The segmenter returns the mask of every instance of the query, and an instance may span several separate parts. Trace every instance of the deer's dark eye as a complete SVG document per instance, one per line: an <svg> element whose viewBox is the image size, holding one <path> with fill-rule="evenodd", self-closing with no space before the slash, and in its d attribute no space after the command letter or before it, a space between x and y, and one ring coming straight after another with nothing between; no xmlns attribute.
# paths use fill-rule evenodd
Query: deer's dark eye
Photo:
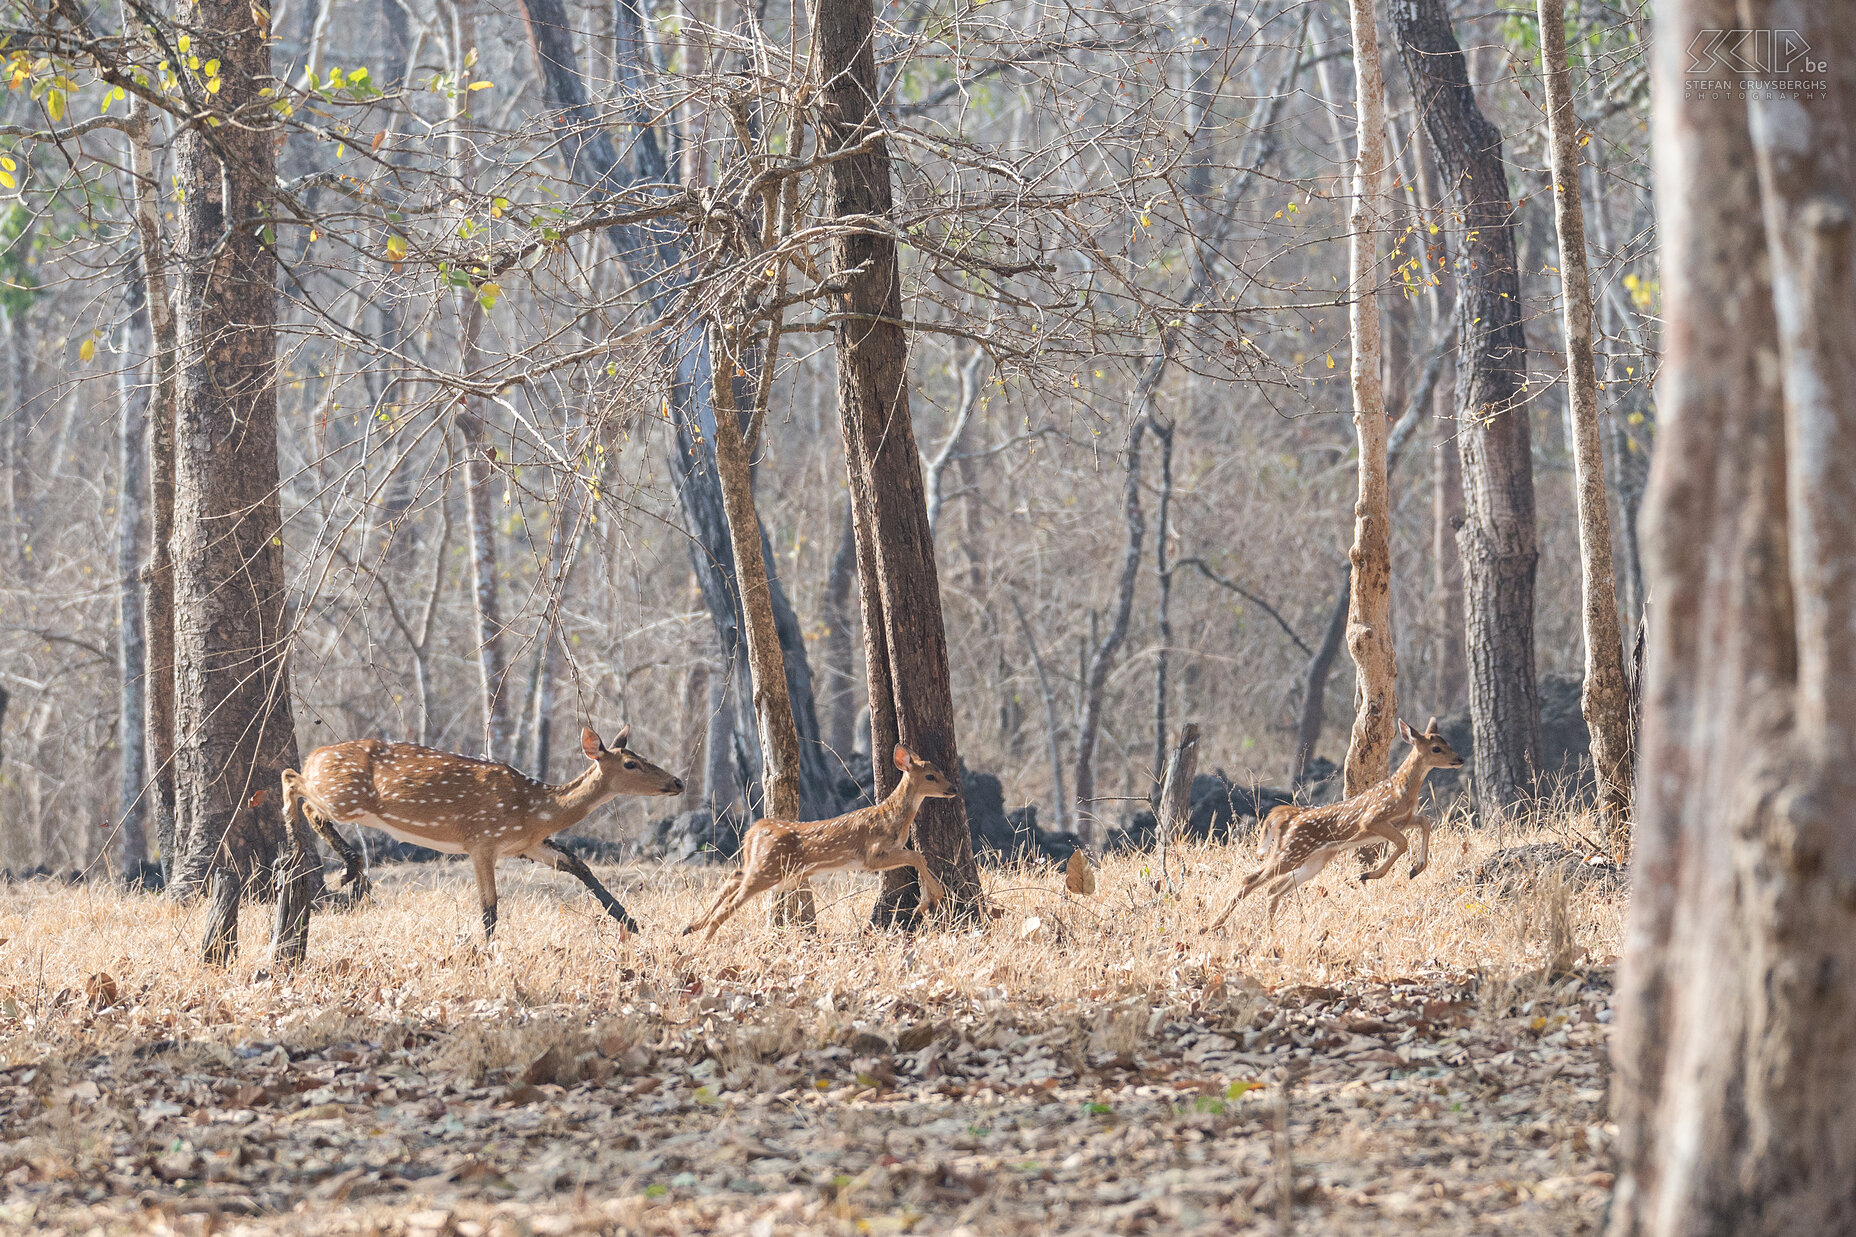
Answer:
<svg viewBox="0 0 1856 1237"><path fill-rule="evenodd" d="M1441 746L1433 745L1432 749L1433 753L1440 754L1442 750Z"/></svg>
<svg viewBox="0 0 1856 1237"><path fill-rule="evenodd" d="M636 761L627 759L624 763L624 767L628 769L636 769L638 766Z"/></svg>

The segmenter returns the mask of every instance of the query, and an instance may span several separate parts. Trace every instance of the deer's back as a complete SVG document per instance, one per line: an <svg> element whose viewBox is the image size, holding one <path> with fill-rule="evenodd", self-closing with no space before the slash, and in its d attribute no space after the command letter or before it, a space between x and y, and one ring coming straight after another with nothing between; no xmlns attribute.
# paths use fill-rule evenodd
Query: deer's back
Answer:
<svg viewBox="0 0 1856 1237"><path fill-rule="evenodd" d="M339 822L369 825L409 843L460 854L463 848L433 836L430 827L449 833L483 825L492 834L545 809L542 787L505 765L454 755L415 745L369 739L316 748L304 763L303 778L318 807Z"/></svg>

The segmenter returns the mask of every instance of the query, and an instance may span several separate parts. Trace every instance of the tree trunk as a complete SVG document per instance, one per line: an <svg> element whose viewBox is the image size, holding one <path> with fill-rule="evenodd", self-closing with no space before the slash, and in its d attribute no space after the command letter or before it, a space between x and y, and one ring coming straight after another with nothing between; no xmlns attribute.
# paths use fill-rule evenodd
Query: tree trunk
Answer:
<svg viewBox="0 0 1856 1237"><path fill-rule="evenodd" d="M678 750L684 765L690 771L685 778L685 791L678 804L680 811L698 810L703 804L708 794L705 738L708 726L710 667L699 654L691 661L685 675L681 704L681 723Z"/></svg>
<svg viewBox="0 0 1856 1237"><path fill-rule="evenodd" d="M1428 411L1432 417L1431 591L1429 601L1429 625L1432 714L1445 715L1455 711L1464 698L1466 675L1461 562L1455 542L1463 514L1461 461L1457 443L1459 420L1456 405L1456 368L1454 347L1443 359ZM1431 278L1426 281L1425 294L1434 325L1442 322L1455 302L1455 278L1444 220L1439 170L1421 122L1412 129L1413 179L1421 214L1416 239Z"/></svg>
<svg viewBox="0 0 1856 1237"><path fill-rule="evenodd" d="M855 621L852 596L856 581L857 565L853 505L848 494L844 500L839 540L831 560L824 601L826 631L823 675L825 682L826 744L833 760L849 762L855 741L856 715L859 709L854 652Z"/></svg>
<svg viewBox="0 0 1856 1237"><path fill-rule="evenodd" d="M1580 131L1574 109L1566 44L1563 0L1538 0L1538 7L1560 265L1582 578L1585 672L1581 707L1589 730L1599 809L1609 845L1616 851L1627 843L1625 816L1628 810L1631 769L1627 687L1614 581L1609 518L1599 424L1600 413L1593 345L1593 319L1579 168Z"/></svg>
<svg viewBox="0 0 1856 1237"><path fill-rule="evenodd" d="M1350 0L1356 91L1357 134L1349 247L1349 324L1352 343L1351 384L1359 459L1346 643L1356 671L1355 716L1344 771L1344 795L1353 796L1385 778L1397 722L1397 674L1391 623L1390 507L1386 457L1387 421L1381 370L1381 324L1375 287L1378 275L1377 254L1386 163L1385 103L1376 24L1371 0Z"/></svg>
<svg viewBox="0 0 1856 1237"><path fill-rule="evenodd" d="M274 181L273 131L223 123L185 128L175 141L179 270L174 471L175 754L178 831L183 841L176 891L193 895L212 877L214 893L205 946L207 958L221 961L236 952L238 895L254 878L266 883L283 839L278 776L298 761L284 655L287 642L276 426L276 266L268 224ZM271 86L268 30L253 18L264 11L237 0L202 0L195 8L197 54L221 60L223 85L212 106L225 114L268 115L260 90Z"/></svg>
<svg viewBox="0 0 1856 1237"><path fill-rule="evenodd" d="M1140 409L1130 427L1124 457L1123 512L1127 538L1117 582L1115 605L1108 632L1098 639L1093 627L1082 657L1080 704L1076 737L1075 775L1078 830L1087 841L1099 841L1094 810L1095 788L1095 754L1105 702L1107 680L1120 647L1126 638L1145 537L1145 517L1141 502L1142 441L1149 424L1147 398L1164 362L1164 356L1154 363L1141 384Z"/></svg>
<svg viewBox="0 0 1856 1237"><path fill-rule="evenodd" d="M1169 658L1172 636L1170 606L1172 577L1168 545L1173 485L1172 461L1175 425L1155 422L1152 428L1161 445L1160 460L1161 484L1156 513L1155 562L1158 602L1156 610L1157 643L1154 678L1154 747L1153 776L1158 786L1168 762Z"/></svg>
<svg viewBox="0 0 1856 1237"><path fill-rule="evenodd" d="M721 328L714 328L710 340L716 419L716 458L745 622L744 633L761 754L763 814L786 821L799 819L800 744L793 716L768 583L765 550L755 503L750 465L735 402L735 354Z"/></svg>
<svg viewBox="0 0 1856 1237"><path fill-rule="evenodd" d="M1156 823L1157 847L1163 852L1173 846L1189 824L1191 812L1191 789L1196 773L1200 732L1196 723L1187 723L1181 730L1177 743L1163 764L1164 774L1158 781L1152 805Z"/></svg>
<svg viewBox="0 0 1856 1237"><path fill-rule="evenodd" d="M147 692L143 740L148 781L148 806L153 816L156 840L164 873L171 878L179 860L174 762L175 742L174 581L172 550L174 507L177 330L161 228L161 209L147 105L134 95L129 98L128 162L133 193L138 257L153 350L150 400L147 411L149 558L141 573L146 644Z"/></svg>
<svg viewBox="0 0 1856 1237"><path fill-rule="evenodd" d="M523 0L525 28L541 74L546 102L556 113L557 131L575 181L602 195L634 185L663 183L669 175L668 161L640 86L650 70L636 6L620 0L614 9L616 66L622 90L630 97L634 135L627 145L633 161L628 167L591 105L562 0ZM714 453L713 391L702 328L695 323L676 340L678 366L670 401L677 422L671 458L691 546L691 558L724 658L734 658L742 627L732 551ZM803 629L767 554L769 587L801 750L800 817L809 820L831 815L837 810L835 764L821 745ZM669 222L606 229L613 253L643 281L642 292L664 312L680 289L666 282L680 276L679 224Z"/></svg>
<svg viewBox="0 0 1856 1237"><path fill-rule="evenodd" d="M479 701L484 755L491 760L504 760L512 756L508 672L500 613L496 519L494 451L481 420L461 407L455 420L464 445L466 491L476 628Z"/></svg>
<svg viewBox="0 0 1856 1237"><path fill-rule="evenodd" d="M1537 560L1530 433L1523 393L1526 356L1513 237L1513 207L1508 195L1500 132L1482 115L1467 77L1465 60L1440 0L1393 0L1392 12L1409 81L1455 212L1462 220L1457 298L1459 446L1463 476L1464 516L1457 538L1463 568L1468 680L1478 802L1485 817L1492 820L1530 792L1538 762L1540 717L1533 642L1534 583Z"/></svg>
<svg viewBox="0 0 1856 1237"><path fill-rule="evenodd" d="M1856 479L1856 272L1852 251L1849 107L1856 53L1851 25L1830 7L1672 0L1656 7L1654 144L1664 301L1659 437L1645 517L1652 624L1640 754L1633 891L1613 1048L1620 1170L1609 1231L1630 1237L1845 1233L1856 1228L1856 835L1847 822L1856 781ZM1690 61L1710 29L1791 29L1828 72L1817 90L1784 81L1691 91ZM1707 71L1714 81L1740 76L1723 55Z"/></svg>
<svg viewBox="0 0 1856 1237"><path fill-rule="evenodd" d="M129 284L128 311L117 330L119 486L116 535L118 615L117 645L120 693L117 734L120 757L117 812L122 859L129 875L147 859L148 783L145 738L148 678L146 634L140 573L147 493L147 428L149 397L144 363L149 346L142 283L138 277Z"/></svg>
<svg viewBox="0 0 1856 1237"><path fill-rule="evenodd" d="M955 777L959 766L952 695L934 549L919 455L909 411L906 339L901 318L901 273L897 246L891 234L862 229L834 232L830 259L849 285L835 300L843 319L834 334L849 486L853 500L874 752L887 753L898 739ZM873 0L819 0L814 29L824 87L822 149L833 154L861 144L882 121L876 110L875 21ZM954 798L927 800L916 818L913 839L947 889L950 910L959 915L976 912L981 894L963 803ZM891 165L886 143L877 141L828 165L824 194L826 218L889 215L892 204ZM887 872L874 916L880 926L911 917L920 896L913 868ZM899 776L888 759L874 761L879 793L886 793Z"/></svg>
<svg viewBox="0 0 1856 1237"><path fill-rule="evenodd" d="M1032 662L1045 710L1048 748L1053 788L1053 828L1061 832L1070 829L1069 801L1065 793L1063 765L1061 751L1059 714L1054 693L1030 623L1015 593L1010 598L1018 618Z"/></svg>
<svg viewBox="0 0 1856 1237"><path fill-rule="evenodd" d="M1351 574L1351 569L1332 607L1321 643L1311 657L1305 672L1302 703L1298 721L1291 782L1292 787L1299 787L1305 779L1308 767L1314 759L1325 719L1325 694L1328 677L1342 646L1350 610Z"/></svg>

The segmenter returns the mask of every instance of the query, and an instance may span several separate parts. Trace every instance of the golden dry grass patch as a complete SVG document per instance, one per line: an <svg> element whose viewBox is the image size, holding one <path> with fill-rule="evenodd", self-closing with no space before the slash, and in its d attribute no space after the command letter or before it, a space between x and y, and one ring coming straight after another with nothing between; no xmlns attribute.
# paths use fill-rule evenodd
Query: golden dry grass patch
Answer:
<svg viewBox="0 0 1856 1237"><path fill-rule="evenodd" d="M856 873L821 880L817 935L769 925L765 899L726 924L710 946L678 933L708 905L730 868L639 865L605 869L601 874L647 930L627 940L574 881L521 862L501 866L502 918L495 943L483 945L470 873L463 864L395 865L377 870L374 894L357 908L316 914L308 964L293 974L274 974L267 957L270 907L254 904L241 917L241 957L222 971L198 960L202 910L101 885L16 884L0 891L0 1059L13 1063L69 1048L210 1031L228 1040L292 1038L348 1009L443 1026L517 1007L646 1008L707 990L763 994L780 1004L830 1002L842 1012L979 1000L1048 1005L1138 993L1186 1002L1212 978L1240 973L1264 988L1442 972L1508 975L1542 967L1556 948L1544 893L1505 896L1471 885L1471 873L1497 849L1488 834L1445 826L1434 833L1431 868L1412 882L1402 862L1390 879L1361 886L1352 857L1344 856L1286 902L1273 927L1264 926L1264 898L1254 895L1216 934L1202 932L1256 862L1247 847L1187 846L1161 864L1154 855L1109 856L1101 865L1094 897L1066 896L1060 866L1034 865L982 870L988 897L1004 914L983 928L931 924L912 936L867 928L877 879ZM1626 896L1603 889L1567 892L1560 921L1575 958L1603 961L1619 949ZM84 986L99 974L112 978L118 998L100 1011ZM1552 830L1510 833L1509 844L1557 840Z"/></svg>

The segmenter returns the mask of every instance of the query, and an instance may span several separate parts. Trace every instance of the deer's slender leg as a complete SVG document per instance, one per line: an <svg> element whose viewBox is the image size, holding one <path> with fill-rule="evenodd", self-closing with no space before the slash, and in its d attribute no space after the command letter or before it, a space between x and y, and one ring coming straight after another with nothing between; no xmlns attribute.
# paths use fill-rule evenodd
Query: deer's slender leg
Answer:
<svg viewBox="0 0 1856 1237"><path fill-rule="evenodd" d="M684 929L682 935L689 935L707 924L739 887L743 879L743 872L736 872L725 881L718 896L707 912L694 921Z"/></svg>
<svg viewBox="0 0 1856 1237"><path fill-rule="evenodd" d="M1278 864L1267 863L1247 877L1241 890L1233 896L1219 915L1202 933L1219 928L1234 911L1239 903L1247 897L1259 886L1280 876L1284 870Z"/></svg>
<svg viewBox="0 0 1856 1237"><path fill-rule="evenodd" d="M758 895L779 885L784 878L776 874L760 871L750 872L744 869L734 893L727 903L711 914L705 927L704 944L708 943L722 924Z"/></svg>
<svg viewBox="0 0 1856 1237"><path fill-rule="evenodd" d="M310 803L303 787L301 775L296 770L287 770L282 774L283 814L287 829L292 824L294 813L300 811L318 835L322 837L343 860L346 868L342 881L342 886L357 885L357 896L367 893L369 883L364 872L361 853L337 832L332 822Z"/></svg>
<svg viewBox="0 0 1856 1237"><path fill-rule="evenodd" d="M640 927L623 906L604 886L581 859L557 844L553 838L548 838L524 853L524 857L558 871L567 872L587 887L608 914L629 932L640 932Z"/></svg>
<svg viewBox="0 0 1856 1237"><path fill-rule="evenodd" d="M1384 861L1372 871L1364 874L1360 878L1362 883L1384 877L1393 867L1399 857L1407 851L1408 843L1404 833L1398 828L1381 820L1365 824L1365 831L1386 839L1391 845Z"/></svg>
<svg viewBox="0 0 1856 1237"><path fill-rule="evenodd" d="M1428 853L1432 824L1427 817L1415 813L1408 824L1418 828L1420 837L1418 855L1408 875L1408 879L1414 879L1428 867Z"/></svg>
<svg viewBox="0 0 1856 1237"><path fill-rule="evenodd" d="M921 853L911 850L880 852L866 855L861 864L868 871L876 872L907 866L915 868L922 886L925 908L932 909L938 905L945 895L945 888L929 869L926 859Z"/></svg>
<svg viewBox="0 0 1856 1237"><path fill-rule="evenodd" d="M482 919L486 941L492 937L497 921L497 897L495 875L496 853L490 849L480 849L470 854L479 891Z"/></svg>

